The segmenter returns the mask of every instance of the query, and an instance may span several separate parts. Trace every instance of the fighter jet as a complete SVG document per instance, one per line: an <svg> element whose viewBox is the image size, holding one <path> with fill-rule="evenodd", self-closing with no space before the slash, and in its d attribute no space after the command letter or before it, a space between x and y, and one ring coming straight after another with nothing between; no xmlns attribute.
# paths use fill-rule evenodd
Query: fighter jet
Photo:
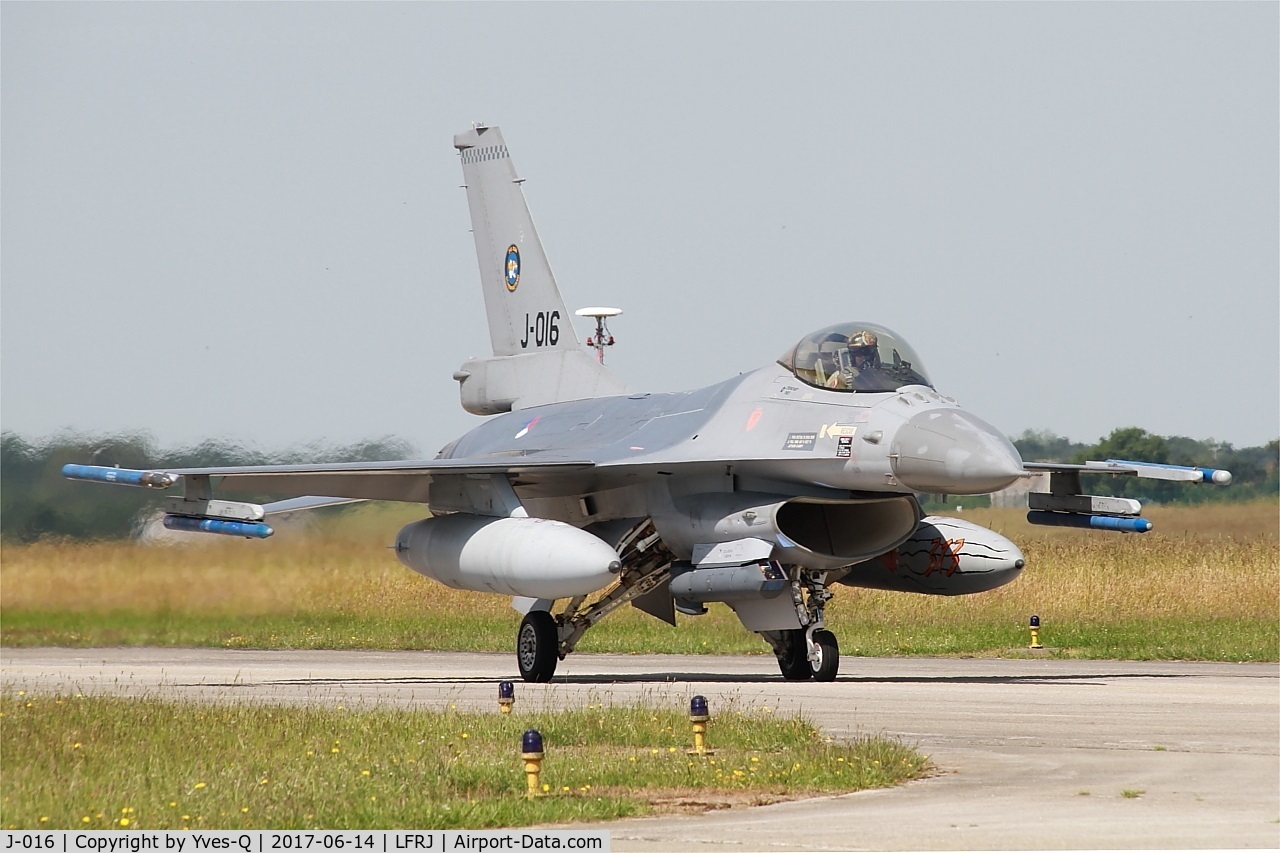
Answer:
<svg viewBox="0 0 1280 853"><path fill-rule="evenodd" d="M960 519L923 515L921 494L976 495L1000 490L1035 472L1050 472L1050 491L1029 496L1031 522L1139 532L1150 529L1136 500L1082 494L1080 473L1097 472L1224 484L1229 472L1109 460L1078 465L1025 463L1003 433L935 388L921 357L903 337L879 324L857 321L836 323L795 341L772 363L705 388L674 393L634 393L577 340L499 127L476 126L454 137L465 181L493 356L468 360L454 374L465 410L488 418L428 460L139 471L78 465L63 468L69 478L161 489L182 486L166 499L167 528L257 538L273 534L265 519L276 513L365 499L422 503L431 515L400 530L393 547L403 565L450 587L509 596L523 616L516 635L517 668L525 681L546 682L591 626L626 603L675 626L677 612L696 617L722 601L772 648L784 679L833 681L839 669L839 645L824 621L832 584L937 595L978 594L1014 580L1026 564L1017 546L1002 535ZM214 497L216 492L288 497L265 505Z"/></svg>

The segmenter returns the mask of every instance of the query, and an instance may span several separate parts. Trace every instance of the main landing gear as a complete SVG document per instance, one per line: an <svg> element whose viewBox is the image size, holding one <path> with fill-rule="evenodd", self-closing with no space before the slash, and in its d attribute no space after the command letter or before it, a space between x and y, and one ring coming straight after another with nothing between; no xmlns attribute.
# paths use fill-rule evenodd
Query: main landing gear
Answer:
<svg viewBox="0 0 1280 853"><path fill-rule="evenodd" d="M647 519L633 527L616 546L624 568L615 584L591 604L586 604L587 595L570 599L562 612L555 615L544 609L529 610L520 623L516 642L517 662L521 677L526 682L543 683L551 681L559 661L572 652L585 632L614 610L656 589L669 579L673 556L661 541L651 521Z"/></svg>
<svg viewBox="0 0 1280 853"><path fill-rule="evenodd" d="M558 661L558 635L557 624L549 612L541 610L533 610L524 616L519 627L517 638L517 661L521 677L524 681L542 683L550 681L555 671Z"/></svg>

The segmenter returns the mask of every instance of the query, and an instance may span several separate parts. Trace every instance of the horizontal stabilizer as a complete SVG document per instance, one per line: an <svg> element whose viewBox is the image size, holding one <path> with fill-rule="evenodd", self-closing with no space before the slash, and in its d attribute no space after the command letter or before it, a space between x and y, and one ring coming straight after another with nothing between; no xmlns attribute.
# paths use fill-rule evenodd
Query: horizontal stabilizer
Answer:
<svg viewBox="0 0 1280 853"><path fill-rule="evenodd" d="M321 496L304 496L301 497L278 501L266 504L262 507L266 516L362 502L365 499Z"/></svg>

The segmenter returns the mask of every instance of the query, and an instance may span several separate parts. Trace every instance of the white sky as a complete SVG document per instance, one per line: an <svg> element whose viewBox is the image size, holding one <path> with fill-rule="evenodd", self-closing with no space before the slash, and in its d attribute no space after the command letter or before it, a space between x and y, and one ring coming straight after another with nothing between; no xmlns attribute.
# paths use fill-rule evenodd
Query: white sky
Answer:
<svg viewBox="0 0 1280 853"><path fill-rule="evenodd" d="M37 437L65 428L96 432L147 429L165 447L218 436L268 448L399 435L428 455L478 421L460 410L453 372L465 357L489 352L454 134L478 119L502 127L568 306L622 306L609 363L637 390L696 388L771 361L808 331L849 318L886 324L913 343L940 389L1013 436L1030 426L1091 442L1121 426L1256 446L1280 435L1280 4L1272 3L1018 4L257 4L5 3L0 7L1 427Z"/></svg>

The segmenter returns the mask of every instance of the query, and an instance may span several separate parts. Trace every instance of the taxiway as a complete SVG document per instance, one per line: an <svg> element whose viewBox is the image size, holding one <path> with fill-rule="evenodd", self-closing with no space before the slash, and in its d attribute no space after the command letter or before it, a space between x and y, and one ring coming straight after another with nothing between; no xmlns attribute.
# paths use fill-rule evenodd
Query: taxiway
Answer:
<svg viewBox="0 0 1280 853"><path fill-rule="evenodd" d="M517 684L517 700L549 707L576 706L589 701L670 703L684 707L695 693L708 696L713 708L768 709L775 713L801 713L837 738L876 733L897 737L931 756L939 771L932 777L900 788L689 816L633 819L588 827L610 829L614 851L901 850L1280 847L1280 665L997 659L844 659L840 678L832 683L783 683L770 656L575 655L564 660L550 685ZM494 708L496 682L515 676L511 655L465 653L121 648L80 650L39 648L0 651L3 689L170 696L214 700Z"/></svg>

